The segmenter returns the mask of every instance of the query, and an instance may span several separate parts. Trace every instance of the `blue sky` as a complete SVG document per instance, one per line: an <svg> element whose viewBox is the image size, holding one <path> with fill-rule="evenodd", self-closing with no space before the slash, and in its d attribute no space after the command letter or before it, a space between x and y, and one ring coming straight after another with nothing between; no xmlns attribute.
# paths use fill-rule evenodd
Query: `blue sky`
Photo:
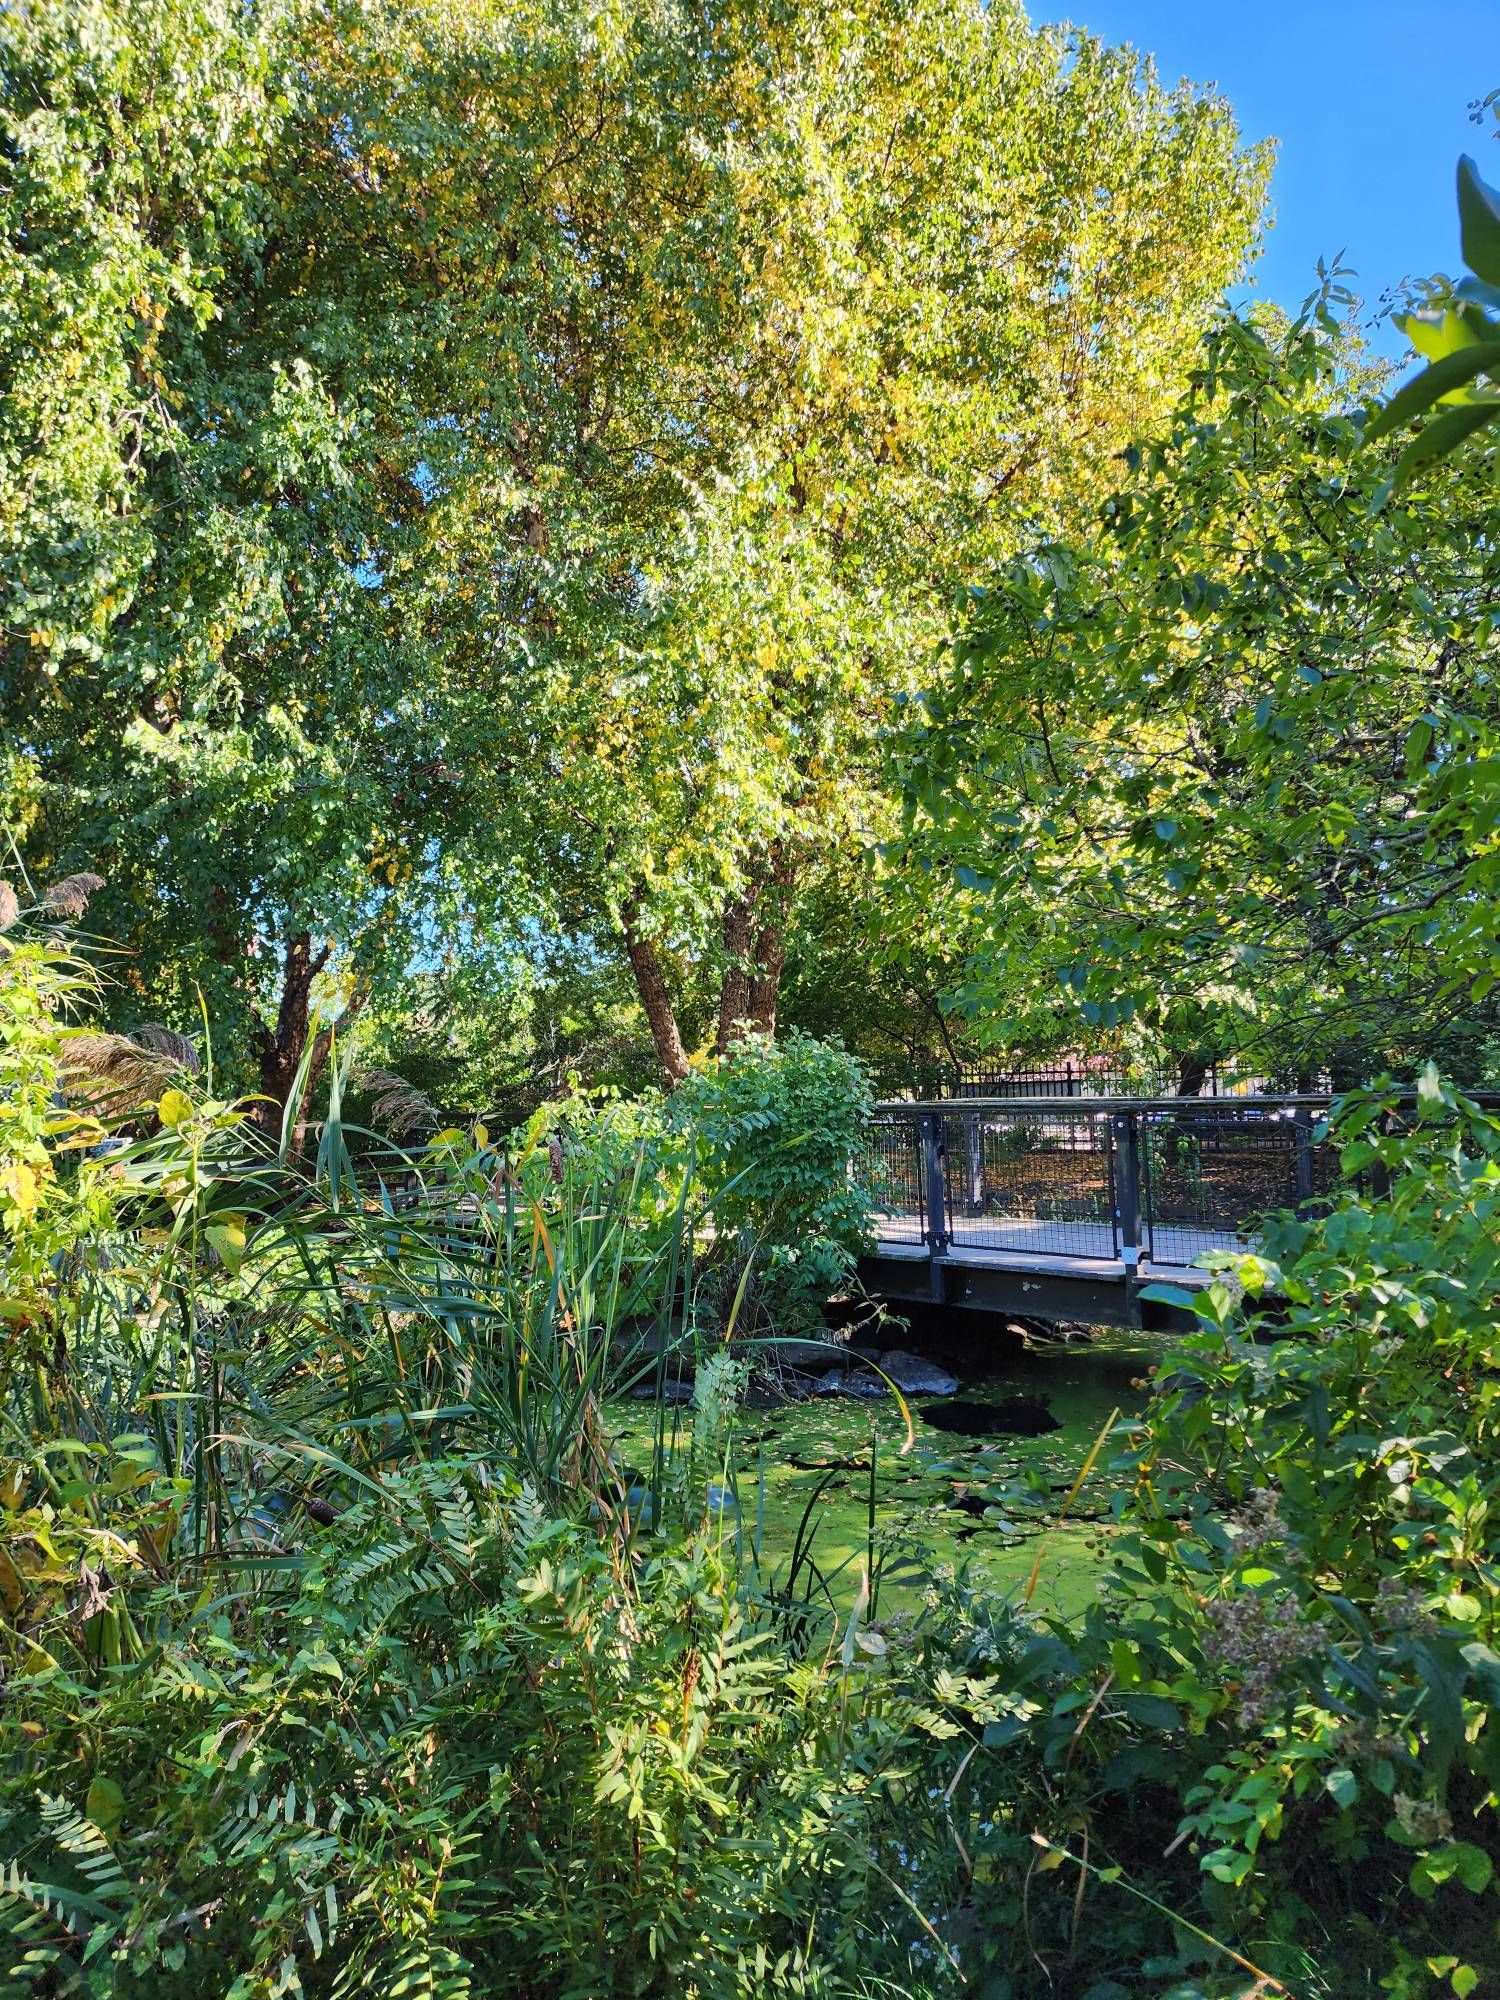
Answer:
<svg viewBox="0 0 1500 2000"><path fill-rule="evenodd" d="M1467 104L1500 85L1500 0L1478 0L1450 15L1419 0L1257 0L1074 0L1067 16L1110 42L1126 42L1154 56L1164 79L1216 83L1233 105L1245 136L1280 141L1272 188L1273 225L1254 275L1254 290L1295 310L1314 285L1316 260L1343 252L1359 274L1355 287L1373 312L1383 292L1403 278L1459 269L1453 177L1459 153L1473 152L1487 181L1500 182L1500 145L1467 116ZM1406 344L1387 326L1376 345L1390 354L1404 351ZM1050 15L1045 0L1032 0L1035 19Z"/></svg>

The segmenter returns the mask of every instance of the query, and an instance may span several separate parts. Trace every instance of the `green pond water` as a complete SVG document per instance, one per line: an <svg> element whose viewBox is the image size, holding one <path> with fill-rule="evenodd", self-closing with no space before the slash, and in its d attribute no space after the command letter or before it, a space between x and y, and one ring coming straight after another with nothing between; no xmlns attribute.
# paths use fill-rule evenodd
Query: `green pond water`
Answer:
<svg viewBox="0 0 1500 2000"><path fill-rule="evenodd" d="M923 1421L923 1407L942 1408L938 1398L908 1397L917 1440L906 1449L906 1425L895 1399L821 1398L741 1413L726 1467L740 1510L724 1517L769 1583L785 1580L800 1538L823 1582L803 1565L797 1595L811 1582L816 1602L852 1605L870 1542L872 1453L875 1545L889 1569L879 1608L898 1609L921 1584L915 1569L896 1566L907 1551L921 1551L921 1564L978 1565L997 1590L1023 1589L1041 1549L1034 1609L1074 1615L1092 1600L1111 1531L1111 1501L1118 1484L1107 1469L1119 1443L1106 1444L1065 1519L1058 1518L1080 1469L1114 1410L1127 1418L1142 1407L1146 1393L1138 1384L1166 1349L1148 1336L1109 1334L1081 1343L992 1353L984 1362L950 1354L946 1362L960 1378L963 1401L993 1405L1023 1397L1044 1403L1060 1427L1043 1435L970 1437L934 1429ZM654 1414L649 1404L616 1402L609 1415L622 1458L637 1466L649 1465ZM691 1421L690 1409L667 1413L682 1431Z"/></svg>

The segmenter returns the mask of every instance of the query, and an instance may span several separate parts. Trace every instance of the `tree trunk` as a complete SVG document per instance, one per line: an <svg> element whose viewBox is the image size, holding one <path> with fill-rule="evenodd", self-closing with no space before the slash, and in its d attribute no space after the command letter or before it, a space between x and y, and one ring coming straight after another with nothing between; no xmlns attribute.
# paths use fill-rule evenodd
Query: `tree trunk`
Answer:
<svg viewBox="0 0 1500 2000"><path fill-rule="evenodd" d="M757 935L755 949L755 968L749 983L749 1015L755 1033L770 1037L775 1035L779 1001L779 987L785 960L786 930L784 917L779 917L761 928Z"/></svg>
<svg viewBox="0 0 1500 2000"><path fill-rule="evenodd" d="M743 1036L745 1024L752 1014L751 988L756 890L729 901L723 919L723 940L726 962L721 985L716 1053L722 1056L732 1043Z"/></svg>
<svg viewBox="0 0 1500 2000"><path fill-rule="evenodd" d="M756 934L749 986L749 1015L754 1031L767 1037L776 1034L780 984L785 962L787 925L797 868L783 845L773 851L771 870L758 898L759 927Z"/></svg>
<svg viewBox="0 0 1500 2000"><path fill-rule="evenodd" d="M640 997L654 1040L658 1057L669 1083L675 1086L688 1075L688 1065L671 999L653 942L640 930L641 895L636 891L621 908L621 925L627 952Z"/></svg>
<svg viewBox="0 0 1500 2000"><path fill-rule="evenodd" d="M1179 1058L1176 1095L1183 1097L1196 1096L1201 1092L1208 1073L1210 1059L1199 1051Z"/></svg>
<svg viewBox="0 0 1500 2000"><path fill-rule="evenodd" d="M313 953L310 932L302 931L288 940L284 955L281 992L274 1031L259 1022L252 1032L252 1050L259 1064L261 1095L268 1101L257 1106L257 1119L267 1131L277 1133L306 1048L311 1024L311 990L316 979L329 960L331 945ZM313 1068L320 1068L327 1052L328 1030L320 1032L321 1053L315 1052Z"/></svg>

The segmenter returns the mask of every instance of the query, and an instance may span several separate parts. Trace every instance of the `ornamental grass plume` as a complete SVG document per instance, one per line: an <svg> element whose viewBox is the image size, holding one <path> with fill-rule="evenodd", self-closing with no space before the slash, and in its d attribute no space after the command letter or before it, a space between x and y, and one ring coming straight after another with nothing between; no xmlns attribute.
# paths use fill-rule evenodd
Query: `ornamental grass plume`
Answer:
<svg viewBox="0 0 1500 2000"><path fill-rule="evenodd" d="M420 1126L435 1128L443 1123L442 1114L427 1095L399 1075L381 1068L366 1068L357 1072L353 1080L356 1086L371 1095L371 1121L377 1127L399 1140Z"/></svg>
<svg viewBox="0 0 1500 2000"><path fill-rule="evenodd" d="M165 1029L154 1030L165 1041L185 1046L191 1052L192 1062L183 1061L174 1049L148 1045L144 1040L107 1032L86 1032L67 1036L62 1044L61 1067L64 1088L95 1103L106 1101L118 1109L133 1108L154 1099L183 1068L197 1073L197 1055L189 1043Z"/></svg>
<svg viewBox="0 0 1500 2000"><path fill-rule="evenodd" d="M42 909L46 915L68 921L77 921L85 914L91 897L105 886L104 878L94 873L83 872L63 878L49 887L42 898Z"/></svg>

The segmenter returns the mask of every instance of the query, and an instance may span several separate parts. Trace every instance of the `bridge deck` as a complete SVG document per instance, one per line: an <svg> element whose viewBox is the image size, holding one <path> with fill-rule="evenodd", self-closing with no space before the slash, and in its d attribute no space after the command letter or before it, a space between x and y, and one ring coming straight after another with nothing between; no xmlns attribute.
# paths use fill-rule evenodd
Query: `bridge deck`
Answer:
<svg viewBox="0 0 1500 2000"><path fill-rule="evenodd" d="M1092 1269L1096 1274L1123 1273L1126 1265L1118 1253L1114 1231L1109 1223L989 1216L974 1218L955 1216L949 1219L950 1257L991 1264L1016 1266L1039 1261L1062 1270ZM1248 1238L1227 1231L1157 1224L1153 1227L1149 1261L1154 1270L1164 1273L1171 1266L1174 1279L1207 1275L1191 1270L1195 1259L1208 1250L1244 1251L1252 1247ZM881 1255L900 1255L904 1249L921 1258L927 1255L918 1217L903 1215L877 1218L876 1233Z"/></svg>

